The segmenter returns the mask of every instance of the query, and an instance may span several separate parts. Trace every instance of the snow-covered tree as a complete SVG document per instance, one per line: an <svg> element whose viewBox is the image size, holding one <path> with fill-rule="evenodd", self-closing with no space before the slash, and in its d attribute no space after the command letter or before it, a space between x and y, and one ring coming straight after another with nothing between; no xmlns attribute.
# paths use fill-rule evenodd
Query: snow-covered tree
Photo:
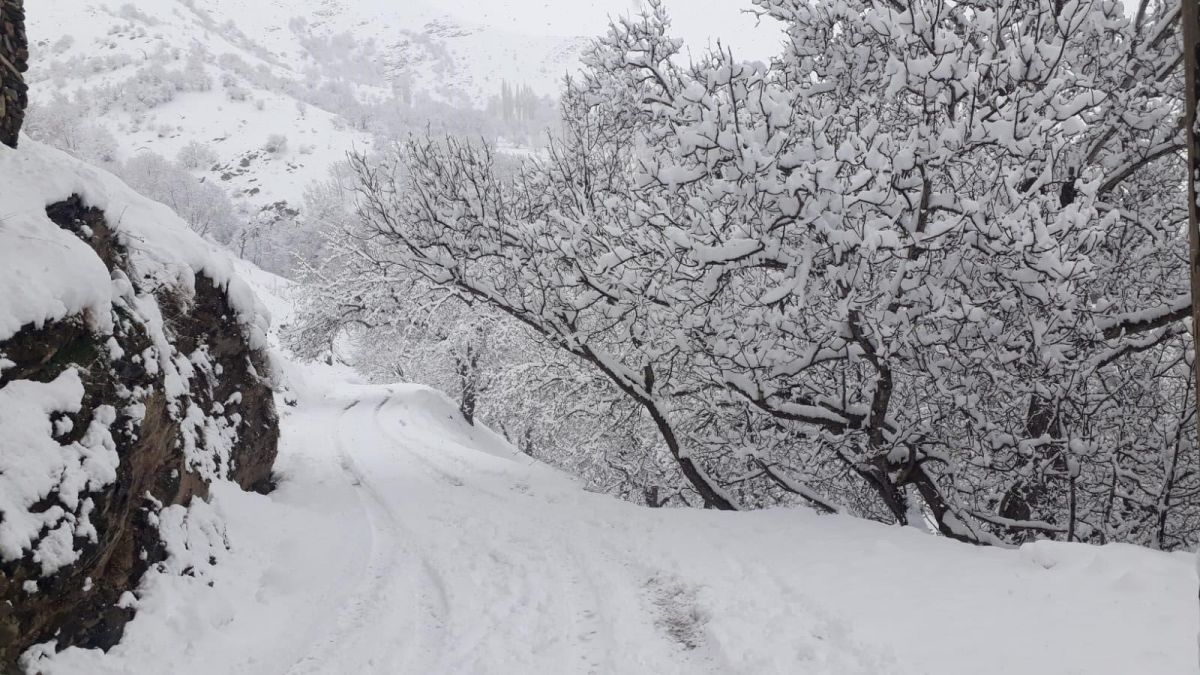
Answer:
<svg viewBox="0 0 1200 675"><path fill-rule="evenodd" d="M176 160L179 165L186 169L192 170L207 169L211 167L217 162L218 158L214 150L207 144L193 139L177 152Z"/></svg>
<svg viewBox="0 0 1200 675"><path fill-rule="evenodd" d="M29 107L24 130L33 138L63 150L83 160L102 165L112 165L117 159L117 140L107 129L88 119L86 106L57 93L47 104L33 105Z"/></svg>
<svg viewBox="0 0 1200 675"><path fill-rule="evenodd" d="M209 236L222 243L230 243L239 226L239 219L228 196L222 188L211 182L202 182L180 166L154 153L142 152L125 162L118 168L118 172L126 182L143 194L169 206L185 220L195 231L204 236Z"/></svg>
<svg viewBox="0 0 1200 675"><path fill-rule="evenodd" d="M302 261L304 296L299 319L288 333L287 342L300 357L344 361L376 382L409 381L435 386L457 400L465 419L492 427L524 452L577 475L591 488L651 505L687 502L693 495L679 482L665 449L658 443L652 421L608 382L563 353L543 343L525 327L492 308L392 263L385 246L376 246L369 231L353 212L353 172L338 164L326 179L308 186L303 221L311 221L327 239L318 258Z"/></svg>
<svg viewBox="0 0 1200 675"><path fill-rule="evenodd" d="M403 152L404 183L393 168L358 161L365 218L397 263L518 318L561 349L591 364L655 417L682 469L709 504L734 505L721 485L746 463L761 469L753 478L822 505L901 523L932 523L945 535L979 543L1039 536L1181 545L1196 528L1195 442L1189 353L1179 319L1186 314L1179 89L1175 7L1149 1L1130 19L1119 2L1000 0L966 3L760 0L759 9L789 26L784 53L769 66L746 64L720 49L685 67L658 3L640 20L619 22L585 59L589 71L567 87L563 128L546 161L533 163L514 181L497 178L489 151L458 142L413 141ZM715 435L696 435L702 411L728 408L749 416L736 445Z"/></svg>

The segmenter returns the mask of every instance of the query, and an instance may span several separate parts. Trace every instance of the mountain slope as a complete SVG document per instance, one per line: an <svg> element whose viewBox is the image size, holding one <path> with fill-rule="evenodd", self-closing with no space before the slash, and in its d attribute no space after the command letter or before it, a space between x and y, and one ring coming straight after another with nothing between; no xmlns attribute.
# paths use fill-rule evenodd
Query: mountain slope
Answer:
<svg viewBox="0 0 1200 675"><path fill-rule="evenodd" d="M149 150L172 160L192 142L208 147L191 169L198 178L221 186L241 209L241 219L290 217L301 205L304 187L321 178L351 150L369 150L379 137L391 138L426 129L477 137L513 132L486 110L505 83L527 88L531 96L556 97L564 75L576 68L580 54L594 36L605 32L608 18L630 13L638 4L620 0L554 4L524 0L438 4L416 0L400 3L383 0L272 0L265 2L170 0L59 0L32 8L27 19L32 54L29 81L34 105L28 132L93 162L116 162ZM681 35L698 49L719 35L746 57L767 58L777 50L778 33L745 12L746 6L709 0L671 0L668 5L679 10ZM520 131L531 138L540 137L540 128ZM551 118L549 104L542 101L542 117ZM286 138L281 148L272 136Z"/></svg>
<svg viewBox="0 0 1200 675"><path fill-rule="evenodd" d="M207 144L216 156L196 170L201 177L219 182L232 195L257 208L281 199L297 204L306 183L324 176L330 164L341 159L350 147L369 147L369 135L350 128L337 112L300 104L310 82L301 63L275 55L234 27L231 21L237 14L224 16L173 0L154 0L137 4L67 0L39 6L28 16L32 55L31 98L37 107L31 117L31 133L37 133L38 115L62 114L66 97L117 140L111 159L124 159L146 149L172 159L190 141ZM289 146L285 152L268 153L261 151L272 133L289 135Z"/></svg>
<svg viewBox="0 0 1200 675"><path fill-rule="evenodd" d="M488 30L462 23L420 2L393 3L370 0L311 3L277 1L259 4L217 0L200 4L184 0L152 0L135 4L116 1L66 0L42 5L29 13L29 34L32 45L31 95L34 103L49 107L66 96L74 99L118 139L119 158L147 148L170 158L191 140L210 144L218 159L200 173L224 182L231 192L259 205L284 199L296 205L307 182L323 177L328 167L352 148L369 148L371 139L363 106L390 101L399 108L418 95L468 108L481 108L500 91L501 80L528 84L541 94L552 94L586 40ZM259 152L274 132L289 136L288 148L282 153Z"/></svg>

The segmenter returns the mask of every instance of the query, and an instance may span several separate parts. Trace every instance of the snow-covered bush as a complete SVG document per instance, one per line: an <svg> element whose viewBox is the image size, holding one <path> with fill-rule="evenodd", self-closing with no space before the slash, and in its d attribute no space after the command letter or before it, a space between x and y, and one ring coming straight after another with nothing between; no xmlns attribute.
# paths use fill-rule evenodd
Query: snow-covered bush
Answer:
<svg viewBox="0 0 1200 675"><path fill-rule="evenodd" d="M118 11L118 16L124 19L137 22L149 26L157 25L157 20L143 12L131 3L126 3L121 6Z"/></svg>
<svg viewBox="0 0 1200 675"><path fill-rule="evenodd" d="M52 54L57 55L65 54L67 52L75 45L75 38L70 35L64 35L58 39L51 45L50 50Z"/></svg>
<svg viewBox="0 0 1200 675"><path fill-rule="evenodd" d="M86 107L60 96L55 96L48 104L32 106L28 109L24 129L31 137L65 151L90 163L108 165L118 161L117 139L104 127L86 117Z"/></svg>
<svg viewBox="0 0 1200 675"><path fill-rule="evenodd" d="M250 91L242 85L241 81L237 76L230 72L225 72L222 76L220 81L228 99L232 101L243 102L250 98Z"/></svg>
<svg viewBox="0 0 1200 675"><path fill-rule="evenodd" d="M169 51L161 48L150 56L151 63L138 69L125 79L89 88L85 87L78 89L73 96L78 100L86 102L96 112L103 113L114 109L126 112L136 117L172 101L179 93L208 91L213 84L204 67L202 52L193 50L182 68L170 69L162 65L176 60ZM104 57L81 59L80 63L86 63L88 68L101 72L121 69L133 63L128 55L115 56L108 62ZM79 72L64 68L65 73Z"/></svg>
<svg viewBox="0 0 1200 675"><path fill-rule="evenodd" d="M346 361L376 382L411 381L434 386L456 399L465 418L490 426L523 451L578 475L593 489L656 506L666 503L686 503L690 496L681 493L670 458L654 443L654 425L607 380L537 339L527 328L483 303L471 303L422 277L378 260L354 242L367 234L354 214L353 173L349 165L335 165L328 178L308 186L297 231L287 241L287 248L297 253L306 293L299 319L286 338L298 356ZM276 229L270 234L277 238L289 233Z"/></svg>
<svg viewBox="0 0 1200 675"><path fill-rule="evenodd" d="M164 203L179 215L198 233L224 243L230 242L238 226L238 219L228 195L214 183L201 181L179 166L154 153L142 152L124 163L118 173L129 185L148 197Z"/></svg>
<svg viewBox="0 0 1200 675"><path fill-rule="evenodd" d="M119 95L123 110L136 111L149 110L172 101L179 90L168 71L161 65L156 63L138 70L133 77L119 85L119 92L113 92Z"/></svg>
<svg viewBox="0 0 1200 675"><path fill-rule="evenodd" d="M1187 313L1182 165L1178 164L1180 95L1171 6L1151 2L1131 21L1119 3L1086 4L997 0L968 4L758 0L758 9L788 26L785 51L771 66L743 63L720 51L683 65L659 2L640 20L622 21L584 58L589 70L567 90L561 132L544 162L534 162L513 181L498 177L489 151L458 142L413 141L391 162L356 161L372 257L507 313L608 378L651 417L687 479L707 503L728 508L790 494L828 510L843 509L881 520L935 526L943 535L981 543L1042 537L1183 547L1200 526L1196 462L1190 359L1182 319Z"/></svg>
<svg viewBox="0 0 1200 675"><path fill-rule="evenodd" d="M212 89L212 79L207 72L206 63L210 56L202 47L195 46L189 53L183 70L179 78L179 87L181 91L206 92Z"/></svg>
<svg viewBox="0 0 1200 675"><path fill-rule="evenodd" d="M210 145L194 140L188 143L178 152L176 160L184 168L192 170L209 168L218 160L217 155Z"/></svg>
<svg viewBox="0 0 1200 675"><path fill-rule="evenodd" d="M288 142L287 136L283 134L277 133L269 135L263 146L264 150L272 154L281 154L286 151Z"/></svg>

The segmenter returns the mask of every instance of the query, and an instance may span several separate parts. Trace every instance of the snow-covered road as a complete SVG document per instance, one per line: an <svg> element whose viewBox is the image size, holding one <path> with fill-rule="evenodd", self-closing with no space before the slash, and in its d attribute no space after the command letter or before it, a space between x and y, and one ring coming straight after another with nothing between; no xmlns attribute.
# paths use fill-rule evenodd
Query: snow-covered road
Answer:
<svg viewBox="0 0 1200 675"><path fill-rule="evenodd" d="M695 605L694 592L640 558L638 548L606 541L620 525L580 516L578 486L545 467L509 451L508 446L485 430L468 428L441 395L419 387L355 387L329 398L316 428L331 429L343 481L357 493L359 513L347 519L367 523L365 551L353 565L354 587L341 592L330 630L295 662L290 673L380 672L385 673L588 673L681 672L713 659L700 652L705 611Z"/></svg>
<svg viewBox="0 0 1200 675"><path fill-rule="evenodd" d="M226 521L230 551L217 553L218 565L195 576L152 575L124 642L107 656L72 649L53 660L48 673L344 673L481 674L796 673L841 675L886 673L1179 674L1193 672L1196 584L1189 559L1123 546L1100 548L1045 543L1013 551L972 548L905 529L787 509L743 514L643 509L584 491L569 478L514 451L488 430L467 426L453 405L435 391L411 385L370 386L329 369L292 366L298 406L285 409L280 488L268 498L221 486L214 492L215 509Z"/></svg>
<svg viewBox="0 0 1200 675"><path fill-rule="evenodd" d="M455 415L436 394L419 388L371 388L327 408L343 478L359 496L360 519L369 525L367 552L354 575L358 583L339 603L332 629L291 667L291 673L365 672L401 673L492 672L615 672L606 660L614 654L611 626L601 620L619 613L600 584L601 568L587 562L594 550L581 551L571 537L554 545L547 535L555 525L538 518L537 509L505 508L529 487L505 484L501 470L493 473L462 455L475 452L471 436L429 438L425 431L453 424ZM430 419L442 412L448 419Z"/></svg>

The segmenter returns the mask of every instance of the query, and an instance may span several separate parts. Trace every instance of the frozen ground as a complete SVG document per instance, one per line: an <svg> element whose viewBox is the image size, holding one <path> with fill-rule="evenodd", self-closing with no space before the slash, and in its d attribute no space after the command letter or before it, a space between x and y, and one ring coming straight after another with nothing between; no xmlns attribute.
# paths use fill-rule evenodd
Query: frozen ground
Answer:
<svg viewBox="0 0 1200 675"><path fill-rule="evenodd" d="M1170 675L1195 672L1196 581L1191 558L1120 546L1041 544L1014 550L972 548L918 532L793 509L741 514L644 509L583 491L564 475L518 454L489 431L466 426L451 403L434 391L411 385L371 386L333 367L288 365L294 406L285 406L280 488L268 498L219 485L214 508L226 519L229 551L218 554L218 565L189 576L154 575L144 583L139 612L123 643L107 655L74 649L43 665L46 673L415 673L599 673L1011 674ZM277 316L286 320L285 282L245 269Z"/></svg>

